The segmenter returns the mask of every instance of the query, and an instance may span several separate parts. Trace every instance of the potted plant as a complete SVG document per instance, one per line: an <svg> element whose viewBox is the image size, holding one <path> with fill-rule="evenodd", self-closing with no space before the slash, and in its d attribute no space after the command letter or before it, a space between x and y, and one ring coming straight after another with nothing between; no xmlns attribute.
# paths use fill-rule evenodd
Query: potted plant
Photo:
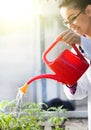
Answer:
<svg viewBox="0 0 91 130"><path fill-rule="evenodd" d="M16 103L15 101L3 101L1 102L0 103L0 130L44 130L44 128L42 124L46 121L52 123L53 129L54 130L65 130L64 125L63 127L63 122L64 122L66 118L64 116L60 117L59 114L60 110L62 112L64 112L64 108L63 110L62 107L56 108L50 108L49 110L45 111L41 109L41 105L36 103L29 103L27 102L23 104L21 108L17 108ZM49 116L50 110L50 109L55 110L55 114L51 116ZM61 125L59 125L60 123L61 121Z"/></svg>

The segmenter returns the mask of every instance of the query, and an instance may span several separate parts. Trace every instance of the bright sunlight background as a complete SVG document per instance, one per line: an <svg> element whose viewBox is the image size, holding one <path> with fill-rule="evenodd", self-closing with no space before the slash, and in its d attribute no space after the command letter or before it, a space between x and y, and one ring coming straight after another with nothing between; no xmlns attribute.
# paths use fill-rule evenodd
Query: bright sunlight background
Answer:
<svg viewBox="0 0 91 130"><path fill-rule="evenodd" d="M38 5L36 1L38 0L0 0L0 33L4 33L6 31L11 31L17 27L25 28L29 26L27 25L31 26L29 25L33 23L31 23L34 15L36 12L37 7Z"/></svg>
<svg viewBox="0 0 91 130"><path fill-rule="evenodd" d="M30 16L31 18L31 15L33 15L34 11L34 1L36 0L32 1L34 0L0 0L0 17L5 18L5 19L14 21L21 18L25 16L25 17L29 17L29 14ZM30 13L32 14L30 15L30 14Z"/></svg>
<svg viewBox="0 0 91 130"><path fill-rule="evenodd" d="M39 44L40 44L38 39L39 35L38 18L37 10L38 6L38 0L0 0L0 100L5 99L10 99L15 98L16 95L19 87L23 85L27 80L38 72L39 74L40 68L40 49ZM33 98L32 96L31 100ZM36 66L37 63L37 68Z"/></svg>

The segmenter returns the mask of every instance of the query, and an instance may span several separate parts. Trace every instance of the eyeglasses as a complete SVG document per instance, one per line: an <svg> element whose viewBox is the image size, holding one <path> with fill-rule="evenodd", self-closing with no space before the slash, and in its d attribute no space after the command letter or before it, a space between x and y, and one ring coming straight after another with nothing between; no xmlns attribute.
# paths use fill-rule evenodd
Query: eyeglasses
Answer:
<svg viewBox="0 0 91 130"><path fill-rule="evenodd" d="M64 19L63 23L66 27L68 24L72 24L77 18L78 16L79 18L79 15L85 10L83 9L75 16L70 18L70 16L68 17L68 21L65 21Z"/></svg>

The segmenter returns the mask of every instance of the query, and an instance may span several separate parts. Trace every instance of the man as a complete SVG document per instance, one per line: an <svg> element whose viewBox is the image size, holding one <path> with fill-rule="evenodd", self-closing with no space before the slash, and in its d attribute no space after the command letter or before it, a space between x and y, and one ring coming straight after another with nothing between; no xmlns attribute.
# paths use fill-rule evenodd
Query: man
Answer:
<svg viewBox="0 0 91 130"><path fill-rule="evenodd" d="M57 38L63 37L62 38L62 39L66 44L70 45L75 44L79 47L83 49L80 49L84 52L84 56L89 60L90 63L91 59L91 0L61 0L61 2L59 6L60 12L63 19L63 22L64 24L68 29L60 34L59 35ZM65 93L69 99L74 99L72 100L79 99L77 100L82 99L88 96L88 126L89 130L91 130L91 65L88 70L86 72L77 82L74 86L66 86L65 84L64 89Z"/></svg>

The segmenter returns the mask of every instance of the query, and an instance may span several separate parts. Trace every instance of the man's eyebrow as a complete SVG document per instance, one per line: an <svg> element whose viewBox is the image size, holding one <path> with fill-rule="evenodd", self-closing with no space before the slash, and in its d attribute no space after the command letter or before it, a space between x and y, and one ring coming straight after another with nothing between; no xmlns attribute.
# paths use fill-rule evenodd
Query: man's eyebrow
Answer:
<svg viewBox="0 0 91 130"><path fill-rule="evenodd" d="M67 19L68 19L72 16L74 16L74 14L70 14Z"/></svg>

